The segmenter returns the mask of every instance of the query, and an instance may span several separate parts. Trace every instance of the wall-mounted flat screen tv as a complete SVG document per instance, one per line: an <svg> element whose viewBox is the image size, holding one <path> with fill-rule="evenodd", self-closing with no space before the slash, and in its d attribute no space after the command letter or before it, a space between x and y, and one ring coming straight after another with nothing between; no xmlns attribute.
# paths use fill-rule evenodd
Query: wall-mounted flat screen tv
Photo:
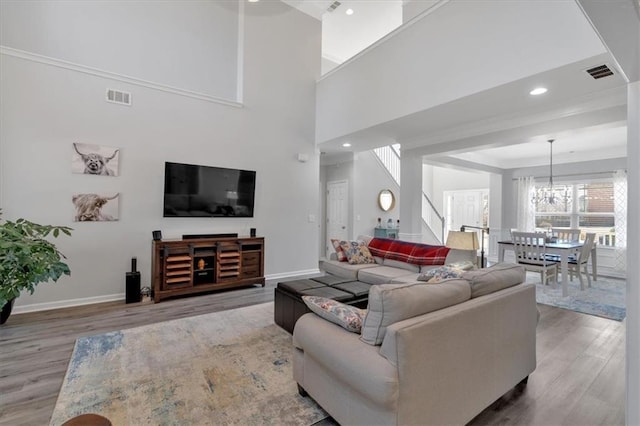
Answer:
<svg viewBox="0 0 640 426"><path fill-rule="evenodd" d="M254 217L254 204L256 172L252 171L167 162L165 166L164 201L164 217Z"/></svg>

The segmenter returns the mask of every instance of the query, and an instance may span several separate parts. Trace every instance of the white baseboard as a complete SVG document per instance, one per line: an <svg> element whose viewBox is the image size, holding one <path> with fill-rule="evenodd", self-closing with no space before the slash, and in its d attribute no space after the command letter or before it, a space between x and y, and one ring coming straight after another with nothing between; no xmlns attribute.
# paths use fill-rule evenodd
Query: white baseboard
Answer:
<svg viewBox="0 0 640 426"><path fill-rule="evenodd" d="M86 305L100 303L115 301L124 301L126 297L124 293L109 295L75 299L52 302L38 303L21 306L13 306L12 315L16 314L41 311Z"/></svg>
<svg viewBox="0 0 640 426"><path fill-rule="evenodd" d="M266 280L279 280L293 278L301 278L307 276L312 276L320 274L322 272L318 269L310 269L308 270L304 270L284 273L274 274L269 275L265 276Z"/></svg>
<svg viewBox="0 0 640 426"><path fill-rule="evenodd" d="M53 302L38 303L20 306L14 306L11 314L16 314L34 312L93 304L116 301L125 301L125 293L116 294L92 297L66 300ZM322 272L318 269L310 269L308 270L303 270L269 275L265 277L266 280L273 281L287 279L300 278L317 275Z"/></svg>

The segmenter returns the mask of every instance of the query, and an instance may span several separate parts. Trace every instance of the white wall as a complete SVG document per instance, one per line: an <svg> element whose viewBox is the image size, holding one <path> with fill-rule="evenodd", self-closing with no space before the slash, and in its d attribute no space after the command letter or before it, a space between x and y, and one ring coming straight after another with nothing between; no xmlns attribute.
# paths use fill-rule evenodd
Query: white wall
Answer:
<svg viewBox="0 0 640 426"><path fill-rule="evenodd" d="M360 1L343 5L333 12L322 14L322 53L327 59L340 64L357 54L401 25L402 21L403 6L401 0L386 0L384 1ZM350 16L345 13L349 7L354 12Z"/></svg>
<svg viewBox="0 0 640 426"><path fill-rule="evenodd" d="M386 226L387 219L392 218L395 223L399 218L400 192L398 186L390 175L378 161L373 150L352 154L346 159L322 166L321 175L322 185L324 189L321 194L323 208L322 213L323 223L326 218L326 182L343 180L348 181L349 195L348 227L350 238L355 238L359 235L373 235L378 216ZM384 212L379 207L377 201L378 193L383 189L391 189L396 198L395 208L388 212ZM323 225L321 239L324 240L321 253L325 253L326 239L326 229Z"/></svg>
<svg viewBox="0 0 640 426"><path fill-rule="evenodd" d="M142 80L231 100L236 100L239 19L238 14L239 3L207 1L154 2L134 1L122 2L101 0L87 2L63 0L30 2L9 0L0 2L0 36L4 46Z"/></svg>
<svg viewBox="0 0 640 426"><path fill-rule="evenodd" d="M354 217L353 236L364 235L373 235L375 226L377 226L377 218L381 218L384 227L388 219L392 219L394 226L400 217L400 188L383 166L378 161L376 155L372 150L355 154L354 169L354 179L356 186L356 190L354 194ZM389 189L393 192L396 199L395 208L385 213L378 205L378 193L384 189Z"/></svg>
<svg viewBox="0 0 640 426"><path fill-rule="evenodd" d="M132 256L137 256L143 286L150 283L151 230L160 229L165 237L178 237L185 233L237 232L246 235L252 226L266 239L266 276L276 277L317 270L316 250L290 250L302 241L314 248L318 243L317 223L308 222L309 213L319 217L318 193L319 159L314 150L314 104L315 82L320 70L320 22L280 3L260 2L244 18L244 108L239 108L123 82L80 71L55 60L48 64L2 51L1 63L0 206L6 219L25 217L37 222L73 226L73 236L56 241L67 258L73 274L54 284L40 284L33 296L21 295L15 307L51 307L70 304L70 300L97 301L124 297L124 276ZM170 161L257 170L255 217L250 219L218 218L162 218L163 162ZM72 175L70 169L73 141L120 147L120 177ZM76 192L121 192L120 221L108 223L72 222L71 195ZM117 23L106 13L102 21L86 28L76 61L102 50L99 29ZM37 24L49 27L66 27L72 18L49 12L49 2L28 2L28 9L40 5ZM157 29L152 12L136 21L140 33L148 34L148 51L161 51L165 37L153 37ZM132 92L133 104L130 108L103 101L106 87ZM0 41L17 40L26 29L12 26ZM9 16L2 14L7 23L24 10L12 3ZM297 153L307 153L311 159L304 164L296 160ZM191 73L185 73L187 84L198 81ZM136 3L136 7L157 7L156 3ZM117 9L128 3L108 3ZM183 12L196 13L198 8L186 8ZM180 29L169 27L162 30L169 33ZM225 79L211 74L212 80Z"/></svg>
<svg viewBox="0 0 640 426"><path fill-rule="evenodd" d="M490 208L494 201L490 183L491 177L490 173L479 171L469 171L448 167L441 167L428 164L423 164L423 189L429 196L440 215L445 215L444 202L444 191L481 190L489 190L490 200ZM431 218L433 231L438 238L441 238L441 223L433 213Z"/></svg>
<svg viewBox="0 0 640 426"><path fill-rule="evenodd" d="M405 0L403 3L403 23L405 23L416 17L416 16L439 3L443 3L449 0Z"/></svg>
<svg viewBox="0 0 640 426"><path fill-rule="evenodd" d="M444 203L443 194L445 191L490 189L490 174L485 172L475 171L467 171L456 169L427 165L423 165L423 188L429 188L432 196L431 198L435 205L439 210L439 214L444 214ZM432 176L432 182L427 178Z"/></svg>
<svg viewBox="0 0 640 426"><path fill-rule="evenodd" d="M346 181L348 190L348 210L347 214L348 220L347 226L349 230L353 230L353 217L354 205L353 201L354 193L354 180L353 176L354 170L354 160L352 152L335 159L327 164L321 166L321 182L322 190L320 195L322 208L321 216L323 224L320 238L322 242L320 252L321 256L327 253L330 243L327 239L327 229L326 225L327 221L327 206L326 202L327 194L327 182Z"/></svg>
<svg viewBox="0 0 640 426"><path fill-rule="evenodd" d="M316 139L320 143L465 97L516 80L603 53L604 48L575 3L566 1L548 2L524 1L515 2L495 1L451 1L398 31L382 43L325 77L318 83ZM505 52L517 52L517 56L510 55L509 60L505 62Z"/></svg>

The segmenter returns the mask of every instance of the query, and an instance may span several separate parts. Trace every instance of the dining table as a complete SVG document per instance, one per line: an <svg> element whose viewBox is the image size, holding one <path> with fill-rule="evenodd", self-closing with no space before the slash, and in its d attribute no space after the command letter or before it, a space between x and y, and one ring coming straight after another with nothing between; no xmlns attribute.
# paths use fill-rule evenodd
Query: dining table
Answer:
<svg viewBox="0 0 640 426"><path fill-rule="evenodd" d="M569 277L568 270L569 258L573 255L577 257L582 248L585 243L578 241L558 241L556 242L550 242L545 244L547 254L555 255L559 257L560 261L562 296L564 297L568 296L568 287ZM503 263L505 250L514 250L514 245L512 241L507 240L498 242L498 261ZM593 281L597 280L597 267L596 246L595 243L591 252L592 271Z"/></svg>

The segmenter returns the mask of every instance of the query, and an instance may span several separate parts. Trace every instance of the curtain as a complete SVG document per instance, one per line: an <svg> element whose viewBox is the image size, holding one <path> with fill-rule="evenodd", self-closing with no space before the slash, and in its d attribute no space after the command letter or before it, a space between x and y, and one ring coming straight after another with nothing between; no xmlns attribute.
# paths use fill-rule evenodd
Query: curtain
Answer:
<svg viewBox="0 0 640 426"><path fill-rule="evenodd" d="M535 194L535 184L533 176L521 177L517 179L517 229L520 231L531 232L535 232L535 206L533 201Z"/></svg>
<svg viewBox="0 0 640 426"><path fill-rule="evenodd" d="M627 174L626 170L618 170L613 173L614 204L615 226L615 269L624 272L626 271L626 254L627 220Z"/></svg>

